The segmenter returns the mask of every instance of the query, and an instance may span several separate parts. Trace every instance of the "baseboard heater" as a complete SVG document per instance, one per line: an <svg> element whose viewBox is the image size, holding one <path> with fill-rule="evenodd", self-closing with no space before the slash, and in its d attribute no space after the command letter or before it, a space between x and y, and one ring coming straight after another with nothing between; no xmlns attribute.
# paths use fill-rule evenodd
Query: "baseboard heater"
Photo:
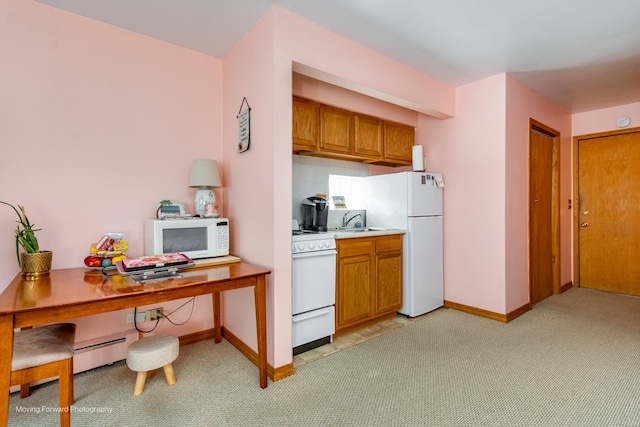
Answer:
<svg viewBox="0 0 640 427"><path fill-rule="evenodd" d="M74 349L74 354L78 354L87 351L91 350L95 350L102 347L118 344L126 342L126 336L120 336L120 337L113 339L93 344L84 345L80 347L76 346Z"/></svg>

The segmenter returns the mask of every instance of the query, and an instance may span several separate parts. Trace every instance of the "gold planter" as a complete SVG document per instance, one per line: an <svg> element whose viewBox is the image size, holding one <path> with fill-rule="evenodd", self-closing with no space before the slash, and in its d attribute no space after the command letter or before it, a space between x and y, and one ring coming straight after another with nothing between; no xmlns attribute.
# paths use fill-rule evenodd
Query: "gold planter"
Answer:
<svg viewBox="0 0 640 427"><path fill-rule="evenodd" d="M52 251L41 251L37 253L21 253L21 262L22 276L27 280L35 280L43 276L48 275L51 269L52 259Z"/></svg>

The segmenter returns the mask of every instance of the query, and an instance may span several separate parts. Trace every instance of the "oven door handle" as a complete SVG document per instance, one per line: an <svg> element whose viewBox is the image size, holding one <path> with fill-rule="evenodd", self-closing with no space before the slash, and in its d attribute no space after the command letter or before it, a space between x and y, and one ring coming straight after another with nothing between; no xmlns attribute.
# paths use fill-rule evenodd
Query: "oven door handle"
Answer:
<svg viewBox="0 0 640 427"><path fill-rule="evenodd" d="M310 312L293 316L292 318L294 323L322 316L327 315L331 313L331 311L328 307L324 309L320 309Z"/></svg>
<svg viewBox="0 0 640 427"><path fill-rule="evenodd" d="M293 259L300 258L318 257L321 256L331 256L331 255L335 256L338 252L335 250L324 250L320 251L310 252L297 253L293 253L292 256Z"/></svg>

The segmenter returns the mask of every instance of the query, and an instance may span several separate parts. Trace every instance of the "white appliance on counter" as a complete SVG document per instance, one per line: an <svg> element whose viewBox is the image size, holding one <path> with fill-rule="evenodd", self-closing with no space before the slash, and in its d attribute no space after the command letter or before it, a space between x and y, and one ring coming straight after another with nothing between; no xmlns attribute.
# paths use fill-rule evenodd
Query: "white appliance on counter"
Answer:
<svg viewBox="0 0 640 427"><path fill-rule="evenodd" d="M443 179L440 174L416 172L399 172L399 173L371 176L364 179L367 196L367 226L407 229L407 232L403 240L403 305L399 312L411 318L434 310L444 305L443 276L443 245L442 188L436 183L436 179Z"/></svg>
<svg viewBox="0 0 640 427"><path fill-rule="evenodd" d="M302 232L294 229L292 239L292 346L294 355L331 342L335 331L335 303L336 245L334 233L320 232Z"/></svg>

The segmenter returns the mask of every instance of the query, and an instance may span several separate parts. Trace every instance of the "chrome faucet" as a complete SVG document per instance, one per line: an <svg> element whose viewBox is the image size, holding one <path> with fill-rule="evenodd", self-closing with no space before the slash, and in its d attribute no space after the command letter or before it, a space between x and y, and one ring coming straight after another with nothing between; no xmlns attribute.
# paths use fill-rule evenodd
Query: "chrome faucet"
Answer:
<svg viewBox="0 0 640 427"><path fill-rule="evenodd" d="M356 214L347 220L347 217L350 212L351 211L347 211L344 215L342 220L343 226L343 227L347 227L347 226L351 221L357 217L363 218L361 217L363 216L359 213Z"/></svg>

